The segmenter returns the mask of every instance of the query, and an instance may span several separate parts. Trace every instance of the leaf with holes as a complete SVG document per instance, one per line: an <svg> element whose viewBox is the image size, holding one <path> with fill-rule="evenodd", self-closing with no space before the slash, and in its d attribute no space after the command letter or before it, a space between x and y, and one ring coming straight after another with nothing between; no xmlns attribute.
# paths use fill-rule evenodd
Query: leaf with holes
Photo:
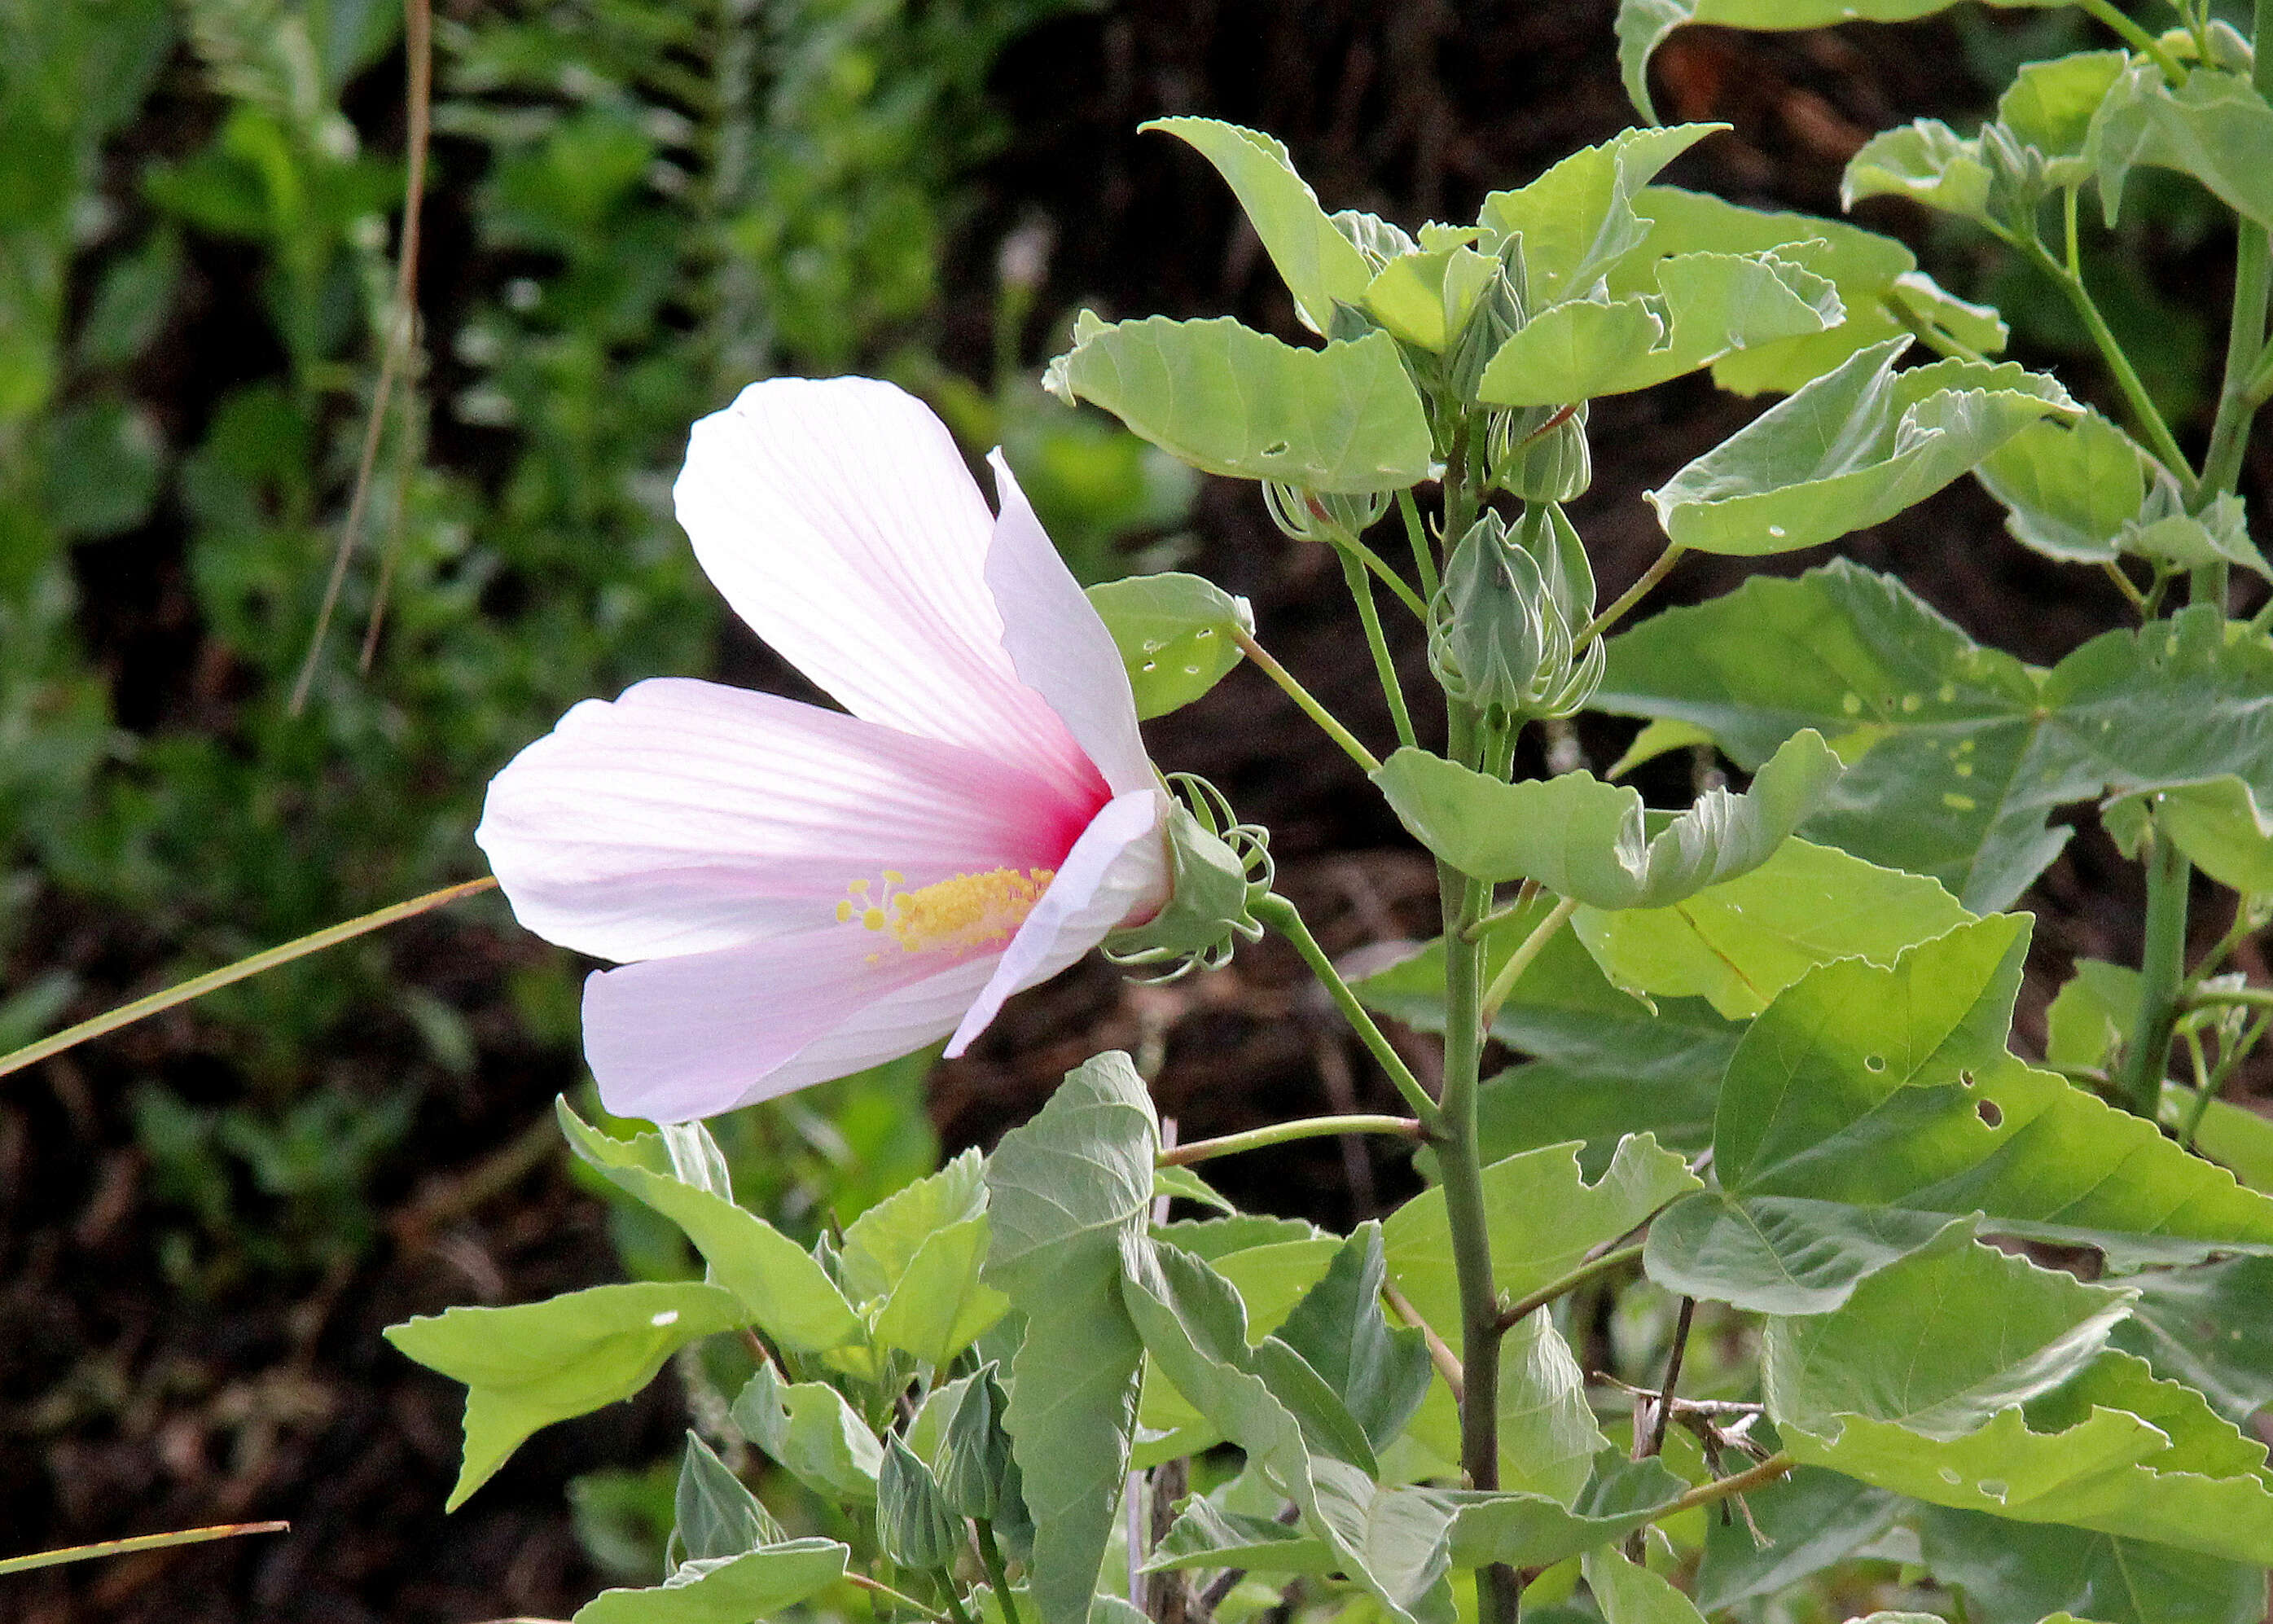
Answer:
<svg viewBox="0 0 2273 1624"><path fill-rule="evenodd" d="M1235 638L1254 630L1253 613L1246 599L1229 594L1201 577L1178 572L1108 582L1088 589L1088 598L1110 633L1127 672L1141 720L1165 715L1200 698L1244 658Z"/></svg>

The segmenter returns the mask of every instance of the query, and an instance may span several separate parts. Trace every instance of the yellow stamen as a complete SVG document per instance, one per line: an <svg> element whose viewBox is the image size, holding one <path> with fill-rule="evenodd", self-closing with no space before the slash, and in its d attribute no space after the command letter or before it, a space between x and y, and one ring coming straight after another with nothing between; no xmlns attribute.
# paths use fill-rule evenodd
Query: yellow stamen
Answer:
<svg viewBox="0 0 2273 1624"><path fill-rule="evenodd" d="M882 872L883 887L871 898L872 884L866 879L851 883L847 892L866 906L857 906L850 900L838 904L837 917L842 923L855 919L869 932L888 931L904 953L962 952L1007 943L1029 914L1054 877L1054 870L1005 868L962 874L904 893L896 889L905 877L896 870Z"/></svg>

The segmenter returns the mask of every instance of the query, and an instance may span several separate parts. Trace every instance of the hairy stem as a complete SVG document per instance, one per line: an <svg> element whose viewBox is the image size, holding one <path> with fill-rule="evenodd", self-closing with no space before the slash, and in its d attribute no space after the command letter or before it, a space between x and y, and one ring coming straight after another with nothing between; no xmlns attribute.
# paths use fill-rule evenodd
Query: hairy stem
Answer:
<svg viewBox="0 0 2273 1624"><path fill-rule="evenodd" d="M1357 998L1309 931L1293 903L1274 892L1253 905L1254 916L1285 936L1324 986L1349 1024L1414 1109L1422 1134L1432 1136L1438 1131L1440 1109Z"/></svg>
<svg viewBox="0 0 2273 1624"><path fill-rule="evenodd" d="M1382 1115L1352 1114L1291 1120L1234 1134L1186 1143L1155 1155L1158 1167L1183 1166L1227 1155L1306 1139L1354 1134L1369 1134L1419 1139L1425 1137L1423 1126L1418 1119Z"/></svg>

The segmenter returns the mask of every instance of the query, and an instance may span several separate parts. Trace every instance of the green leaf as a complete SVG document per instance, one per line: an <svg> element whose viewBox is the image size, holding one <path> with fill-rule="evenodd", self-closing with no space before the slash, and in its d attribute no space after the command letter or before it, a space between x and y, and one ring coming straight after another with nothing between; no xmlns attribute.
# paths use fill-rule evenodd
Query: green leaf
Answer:
<svg viewBox="0 0 2273 1624"><path fill-rule="evenodd" d="M1709 605L1663 613L1613 642L1597 707L1627 714L1671 715L1707 726L1741 764L1763 760L1775 743L1803 725L1830 732L1843 716L1852 733L1834 740L1850 766L1827 805L1801 831L1877 861L1941 876L1977 910L2007 906L2061 848L2067 831L2047 827L2056 808L2101 796L2163 792L2239 776L2262 806L2273 805L2273 719L2259 701L2273 682L2273 643L2229 633L2211 605L2187 607L2171 620L2093 638L2039 680L2009 657L1981 648L1892 580L1841 563L1789 582L1754 581Z"/></svg>
<svg viewBox="0 0 2273 1624"><path fill-rule="evenodd" d="M1831 282L1845 313L1845 320L1827 332L1747 347L1714 362L1714 380L1722 388L1743 395L1793 391L1869 346L1911 331L1914 323L1946 334L1978 353L1994 353L2005 347L2006 328L1994 312L1953 297L1917 270L1916 258L1904 244L1840 221L1751 209L1707 194L1653 185L1636 194L1634 207L1652 222L1647 243L1610 278L1608 290L1614 298L1647 290L1642 272L1662 256L1702 251L1747 255L1770 252Z"/></svg>
<svg viewBox="0 0 2273 1624"><path fill-rule="evenodd" d="M1276 1334L1314 1369L1347 1408L1377 1452L1385 1448L1403 1430L1430 1385L1432 1367L1423 1335L1418 1329L1392 1329L1384 1317L1381 1300L1386 1275L1381 1226L1370 1222L1360 1226L1337 1252L1326 1274L1302 1297Z"/></svg>
<svg viewBox="0 0 2273 1624"><path fill-rule="evenodd" d="M1527 1315L1500 1341L1498 1401L1501 1488L1572 1506L1592 1480L1595 1458L1609 1445L1587 1399L1586 1373L1548 1313ZM1402 1469L1457 1480L1460 1475L1460 1419L1448 1387L1434 1386L1411 1423Z"/></svg>
<svg viewBox="0 0 2273 1624"><path fill-rule="evenodd" d="M1237 1295L1209 1266L1173 1248L1152 1244L1132 1255L1122 1292L1149 1351L1172 1383L1247 1455L1249 1468L1297 1506L1308 1531L1329 1544L1341 1569L1369 1591L1400 1624L1452 1624L1453 1611L1446 1575L1446 1533L1452 1513L1444 1497L1430 1490L1385 1487L1374 1480L1375 1465L1364 1435L1317 1373L1285 1343L1272 1337L1250 1349Z"/></svg>
<svg viewBox="0 0 2273 1624"><path fill-rule="evenodd" d="M1463 1568L1502 1562L1521 1568L1546 1568L1590 1548L1620 1540L1656 1516L1689 1487L1658 1458L1630 1461L1622 1450L1610 1447L1595 1457L1593 1477L1574 1504L1567 1506L1542 1495L1506 1492L1452 1491L1445 1495L1458 1508L1451 1536L1453 1562Z"/></svg>
<svg viewBox="0 0 2273 1624"><path fill-rule="evenodd" d="M889 1297L910 1272L921 1251L941 1232L980 1215L986 1208L982 1158L973 1148L959 1154L937 1172L911 1182L861 1214L845 1230L838 1252L838 1272L846 1290L861 1303Z"/></svg>
<svg viewBox="0 0 2273 1624"><path fill-rule="evenodd" d="M807 1599L843 1579L850 1548L828 1539L807 1538L728 1558L686 1562L662 1587L606 1590L575 1613L570 1624L746 1624Z"/></svg>
<svg viewBox="0 0 2273 1624"><path fill-rule="evenodd" d="M1653 836L1647 834L1641 795L1630 786L1606 785L1587 771L1510 784L1409 747L1398 751L1372 776L1408 831L1460 871L1489 883L1529 877L1556 894L1604 910L1664 908L1759 867L1819 802L1841 773L1840 761L1817 734L1795 735L1760 771L1746 793L1714 789Z"/></svg>
<svg viewBox="0 0 2273 1624"><path fill-rule="evenodd" d="M882 1344L904 1350L934 1369L941 1368L1004 1315L1009 1300L979 1278L988 1252L989 1222L984 1214L941 1229L924 1243L875 1320L873 1335Z"/></svg>
<svg viewBox="0 0 2273 1624"><path fill-rule="evenodd" d="M1233 190L1312 332L1330 331L1337 304L1356 305L1362 302L1373 274L1363 255L1325 214L1310 188L1295 171L1284 145L1268 134L1197 117L1156 119L1138 126L1142 131L1164 131L1185 141L1208 159Z"/></svg>
<svg viewBox="0 0 2273 1624"><path fill-rule="evenodd" d="M2263 159L2273 145L2273 109L2245 75L2197 64L2180 86L2171 86L2153 63L2141 58L2115 80L2093 118L2087 147L2098 180L2105 221L2112 226L2117 220L2129 170L2143 164L2169 169L2191 176L2239 214L2259 225L2273 224L2273 177Z"/></svg>
<svg viewBox="0 0 2273 1624"><path fill-rule="evenodd" d="M1946 359L1897 372L1894 365L1909 341L1893 338L1859 351L1679 470L1649 498L1669 538L1686 548L1744 556L1775 553L1821 544L1890 518L1949 484L2034 420L2080 410L2054 380L2014 365Z"/></svg>
<svg viewBox="0 0 2273 1624"><path fill-rule="evenodd" d="M1227 477L1282 482L1316 492L1355 493L1405 488L1429 477L1432 450L1428 424L1393 339L1382 332L1313 350L1291 347L1227 318L1182 323L1160 317L1107 325L1085 313L1076 327L1075 348L1052 363L1046 381L1062 398L1090 401L1119 417L1134 432L1195 467Z"/></svg>
<svg viewBox="0 0 2273 1624"><path fill-rule="evenodd" d="M1606 1545L1584 1553L1583 1571L1587 1586L1608 1624L1703 1624L1702 1616L1690 1599L1664 1578L1629 1560L1613 1546Z"/></svg>
<svg viewBox="0 0 2273 1624"><path fill-rule="evenodd" d="M1144 1236L1159 1138L1150 1097L1127 1056L1113 1051L1072 1070L1039 1114L1004 1136L986 1169L994 1239L983 1277L1027 1317L1024 1336L1014 1362L1006 1423L1036 1529L1031 1584L1044 1624L1085 1624L1134 1438L1142 1342L1121 1298L1122 1248Z"/></svg>
<svg viewBox="0 0 2273 1624"><path fill-rule="evenodd" d="M1851 209L1858 200L1882 195L1903 196L1930 207L1982 222L1991 222L1992 169L1983 156L1980 139L1962 138L1940 119L1919 118L1911 124L1879 132L1857 151L1848 162L1842 181L1842 207Z"/></svg>
<svg viewBox="0 0 2273 1624"><path fill-rule="evenodd" d="M1194 1169L1181 1165L1156 1168L1154 1177L1154 1199L1181 1199L1226 1214L1235 1214L1238 1210L1234 1203L1215 1190Z"/></svg>
<svg viewBox="0 0 2273 1624"><path fill-rule="evenodd" d="M1965 1438L2003 1414L2019 1419L2019 1406L2079 1374L2101 1351L2112 1327L2128 1312L2128 1293L2082 1282L1976 1243L1970 1220L1950 1220L1929 1244L1858 1283L1842 1305L1827 1313L1770 1319L1762 1354L1762 1393L1788 1447L1811 1459L1857 1421L1882 1424L1932 1441ZM1906 1493L1917 1491L1831 1458L1819 1462Z"/></svg>
<svg viewBox="0 0 2273 1624"><path fill-rule="evenodd" d="M1905 951L1886 968L1856 959L1823 965L1783 991L1743 1037L1724 1082L1714 1142L1720 1192L1678 1205L1654 1224L1645 1263L1661 1286L1770 1313L1819 1313L1844 1303L1858 1287L1965 1214L1985 1214L1992 1229L2099 1247L2115 1259L2193 1259L2215 1247L2273 1245L2273 1201L2239 1188L2224 1170L2187 1154L2147 1124L2003 1052L2027 942L2026 917L2000 915L1959 927Z"/></svg>
<svg viewBox="0 0 2273 1624"><path fill-rule="evenodd" d="M675 1492L675 1528L687 1560L703 1561L738 1556L760 1547L784 1542L788 1538L767 1509L698 1435L690 1429Z"/></svg>
<svg viewBox="0 0 2273 1624"><path fill-rule="evenodd" d="M1552 405L1646 388L1717 361L1735 350L1819 334L1842 323L1845 313L1832 282L1770 252L1750 256L1696 251L1657 261L1657 284L1651 296L1617 300L1579 298L1547 307L1503 344L1485 369L1478 386L1479 398L1489 402L1519 406Z"/></svg>
<svg viewBox="0 0 2273 1624"><path fill-rule="evenodd" d="M2145 1358L2158 1374L2185 1382L2198 1391L2228 1420L2245 1425L2259 1412L2273 1408L2273 1257L2238 1257L2194 1267L2144 1273L2123 1281L2139 1293L2132 1317L2115 1327L2114 1345Z"/></svg>
<svg viewBox="0 0 2273 1624"><path fill-rule="evenodd" d="M1644 245L1649 225L1632 207L1632 198L1676 157L1723 125L1698 123L1663 129L1633 128L1565 157L1523 188L1490 193L1482 205L1479 222L1495 232L1519 237L1527 302L1534 310L1586 295L1596 280L1609 274Z"/></svg>
<svg viewBox="0 0 2273 1624"><path fill-rule="evenodd" d="M2248 1108L2218 1099L2210 1100L2195 1131L2193 1148L2232 1171L2242 1185L2258 1192L2273 1193L2273 1120ZM2167 1128L2182 1129L2192 1116L2196 1091L2173 1083L2165 1087L2164 1122Z"/></svg>
<svg viewBox="0 0 2273 1624"><path fill-rule="evenodd" d="M1808 1576L1841 1561L1887 1530L1902 1504L1897 1496L1850 1477L1818 1468L1801 1467L1782 1480L1746 1494L1747 1509L1767 1543L1757 1545L1745 1522L1709 1522L1694 1595L1699 1610L1714 1613L1745 1601L1789 1591Z"/></svg>
<svg viewBox="0 0 2273 1624"><path fill-rule="evenodd" d="M2023 1624L2058 1611L2112 1624L2262 1624L2266 1606L2266 1581L2263 1570L2142 1540L2052 1525L2019 1523L1977 1512L1924 1506L1914 1513L1927 1565L1937 1577L1963 1590L1969 1617L1984 1624Z"/></svg>
<svg viewBox="0 0 2273 1624"><path fill-rule="evenodd" d="M1442 353L1459 340L1476 306L1502 269L1499 259L1463 244L1427 252L1407 252L1390 260L1368 283L1364 301L1367 311L1395 336L1420 349Z"/></svg>
<svg viewBox="0 0 2273 1624"><path fill-rule="evenodd" d="M1483 1195L1497 1285L1510 1298L1523 1297L1572 1269L1595 1247L1625 1234L1676 1196L1700 1187L1682 1160L1644 1134L1624 1141L1602 1178L1589 1185L1581 1176L1574 1145L1560 1145L1507 1158L1482 1169ZM1414 1197L1385 1220L1383 1227L1388 1274L1424 1319L1441 1331L1462 1323L1444 1192L1433 1188Z"/></svg>
<svg viewBox="0 0 2273 1624"><path fill-rule="evenodd" d="M1246 599L1227 593L1201 577L1178 572L1111 581L1088 589L1088 597L1113 638L1127 671L1140 720L1165 715L1200 698L1244 658L1234 635L1254 632L1253 613Z"/></svg>
<svg viewBox="0 0 2273 1624"><path fill-rule="evenodd" d="M866 1342L866 1330L834 1282L812 1256L757 1215L734 1204L724 1182L723 1160L716 1162L715 1184L693 1183L679 1169L691 1153L680 1150L675 1165L673 1147L686 1141L646 1133L628 1141L611 1138L582 1122L563 1099L556 1102L558 1117L574 1151L610 1181L679 1226L709 1265L710 1278L739 1297L754 1321L781 1343L799 1352L821 1352ZM705 1180L713 1177L688 1164L688 1171Z"/></svg>
<svg viewBox="0 0 2273 1624"><path fill-rule="evenodd" d="M1200 1568L1241 1568L1257 1572L1326 1574L1338 1570L1341 1558L1326 1540L1267 1516L1232 1510L1220 1504L1221 1491L1215 1494L1193 1497L1154 1548L1143 1571L1150 1573Z"/></svg>
<svg viewBox="0 0 2273 1624"><path fill-rule="evenodd" d="M2159 470L2159 464L2129 436L2094 410L2069 422L2047 417L2029 425L1987 456L1975 470L1976 478L2007 509L2006 528L2021 543L2048 557L2067 562L2104 562L2119 556L2119 538L2139 510Z"/></svg>
<svg viewBox="0 0 2273 1624"><path fill-rule="evenodd" d="M829 1501L873 1504L883 1455L876 1438L836 1389L819 1381L783 1385L770 1363L761 1365L736 1398L731 1413L736 1427L754 1445Z"/></svg>
<svg viewBox="0 0 2273 1624"><path fill-rule="evenodd" d="M2045 1060L2055 1066L2098 1068L2123 1044L2140 1006L2139 973L2133 968L2087 958L2074 962L2073 977L2054 997L2046 1013Z"/></svg>
<svg viewBox="0 0 2273 1624"><path fill-rule="evenodd" d="M712 1333L747 1323L749 1318L734 1295L711 1286L677 1282L601 1285L533 1304L499 1308L461 1306L389 1327L383 1334L400 1352L467 1386L463 1464L445 1509L454 1510L498 1470L523 1440L543 1426L638 1394L678 1348Z"/></svg>
<svg viewBox="0 0 2273 1624"><path fill-rule="evenodd" d="M2095 1353L2111 1322L2127 1310L2126 1297L1972 1244L1958 1223L1937 1244L1864 1283L1843 1310L1813 1319L1771 1320L1762 1368L1768 1403L1787 1451L1912 1497L2022 1521L2060 1522L2262 1563L2273 1547L2273 1489L2261 1474L2263 1453L2178 1383L2158 1383L2129 1355Z"/></svg>
<svg viewBox="0 0 2273 1624"><path fill-rule="evenodd" d="M1722 1016L1735 1020L1755 1014L1810 969L1834 959L1858 957L1885 963L1904 948L1972 918L1935 880L1873 866L1857 856L1796 838L1788 839L1762 867L1665 909L1604 914L1583 908L1574 916L1573 929L1613 984L1645 996L1703 997Z"/></svg>
<svg viewBox="0 0 2273 1624"><path fill-rule="evenodd" d="M1675 29L1689 23L1761 30L1795 30L1834 26L1850 20L1904 21L1936 13L1954 4L1954 0L1620 0L1617 24L1621 73L1631 100L1645 118L1655 119L1646 77L1650 56ZM1987 0L1992 6L2065 5L2069 0Z"/></svg>
<svg viewBox="0 0 2273 1624"><path fill-rule="evenodd" d="M2052 161L2049 178L2057 185L2072 185L2082 177L2063 168L2061 161L2079 160L2085 154L2094 118L2112 87L2129 65L2129 54L2120 49L2072 53L2055 59L2023 64L1999 100L1996 119L2017 142Z"/></svg>
<svg viewBox="0 0 2273 1624"><path fill-rule="evenodd" d="M49 523L66 538L101 538L133 530L146 523L159 493L166 457L166 441L146 410L114 400L97 398L63 409L44 425L46 442L37 453L47 475L46 509Z"/></svg>

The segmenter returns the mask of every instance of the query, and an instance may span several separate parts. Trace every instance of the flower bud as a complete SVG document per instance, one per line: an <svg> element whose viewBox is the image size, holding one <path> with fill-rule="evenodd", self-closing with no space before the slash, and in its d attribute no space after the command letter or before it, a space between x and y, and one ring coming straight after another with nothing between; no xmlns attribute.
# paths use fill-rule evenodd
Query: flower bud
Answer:
<svg viewBox="0 0 2273 1624"><path fill-rule="evenodd" d="M947 1425L940 1452L937 1481L949 1506L960 1515L990 1522L1017 1518L1022 1483L1001 1420L1007 1400L995 1378L996 1366L991 1362L970 1380Z"/></svg>
<svg viewBox="0 0 2273 1624"><path fill-rule="evenodd" d="M1258 940L1264 930L1251 909L1270 891L1275 871L1268 853L1268 831L1257 825L1239 823L1221 792L1195 774L1171 774L1167 781L1176 796L1167 825L1172 882L1169 899L1149 921L1113 933L1103 944L1106 959L1123 966L1168 965L1154 980L1173 981L1197 966L1215 969L1230 960L1236 939Z"/></svg>
<svg viewBox="0 0 2273 1624"><path fill-rule="evenodd" d="M952 1564L965 1538L963 1523L949 1505L931 1471L896 1433L888 1437L878 1481L876 1534L888 1557L900 1566L932 1572Z"/></svg>
<svg viewBox="0 0 2273 1624"><path fill-rule="evenodd" d="M1444 365L1445 380L1459 401L1474 405L1482 373L1501 348L1527 321L1522 267L1517 249L1519 239L1511 238L1497 271L1477 298L1460 330L1448 348Z"/></svg>
<svg viewBox="0 0 2273 1624"><path fill-rule="evenodd" d="M1497 707L1514 720L1564 716L1582 704L1600 680L1603 659L1599 639L1574 660L1573 639L1592 615L1594 588L1584 546L1556 503L1531 504L1512 531L1496 514L1483 514L1453 550L1435 605L1429 647L1432 668L1449 695L1480 708Z"/></svg>
<svg viewBox="0 0 2273 1624"><path fill-rule="evenodd" d="M1392 499L1387 492L1349 493L1319 492L1284 482L1264 481L1263 490L1266 507L1278 527L1292 539L1307 542L1328 541L1337 534L1357 537L1384 515Z"/></svg>
<svg viewBox="0 0 2273 1624"><path fill-rule="evenodd" d="M1532 407L1493 414L1488 444L1489 468L1494 483L1527 503L1549 503L1572 500L1592 484L1591 447L1587 435L1587 405L1583 402L1572 408Z"/></svg>

